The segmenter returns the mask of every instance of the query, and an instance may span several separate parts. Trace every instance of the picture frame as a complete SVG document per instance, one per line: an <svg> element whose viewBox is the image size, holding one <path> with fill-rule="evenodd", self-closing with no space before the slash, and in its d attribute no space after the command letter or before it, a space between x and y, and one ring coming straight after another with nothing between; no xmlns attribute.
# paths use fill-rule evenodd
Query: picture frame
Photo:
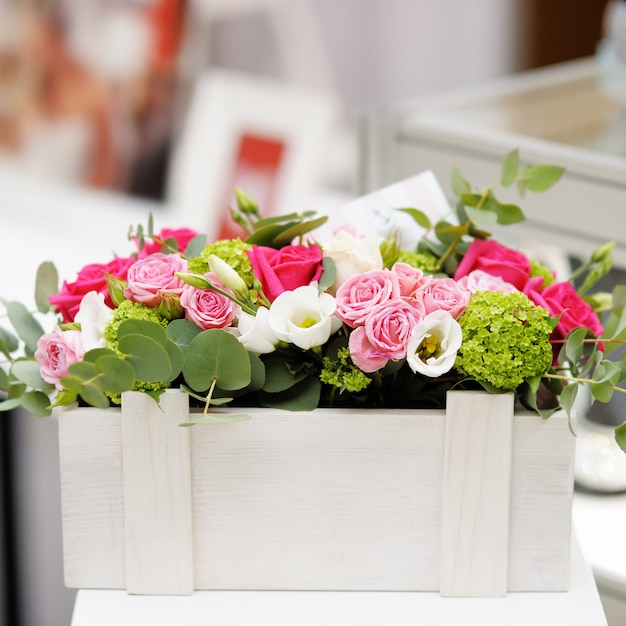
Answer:
<svg viewBox="0 0 626 626"><path fill-rule="evenodd" d="M199 78L192 92L187 113L181 127L177 143L173 148L168 174L166 200L176 221L204 232L210 240L234 235L229 209L234 199L234 187L240 187L258 202L261 214L265 216L305 210L308 202L319 192L338 108L335 98L328 94L256 76L224 70L210 70Z"/></svg>

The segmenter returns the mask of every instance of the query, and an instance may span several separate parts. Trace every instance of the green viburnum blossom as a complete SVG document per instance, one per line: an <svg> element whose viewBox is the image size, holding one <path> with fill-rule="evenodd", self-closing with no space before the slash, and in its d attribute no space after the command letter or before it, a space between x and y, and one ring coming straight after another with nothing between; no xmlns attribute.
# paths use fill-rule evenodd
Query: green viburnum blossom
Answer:
<svg viewBox="0 0 626 626"><path fill-rule="evenodd" d="M106 342L106 347L111 349L119 354L117 337L118 329L121 323L129 319L134 319L151 321L160 324L163 328L167 328L169 321L155 309L129 300L124 300L114 312L103 333L103 337ZM133 387L134 391L154 392L158 392L168 388L169 384L165 382L159 383L136 381ZM113 402L119 404L121 401L120 395L108 394Z"/></svg>
<svg viewBox="0 0 626 626"><path fill-rule="evenodd" d="M531 269L530 278L540 276L544 278L543 288L555 282L554 274L546 267L544 265L533 260L531 260Z"/></svg>
<svg viewBox="0 0 626 626"><path fill-rule="evenodd" d="M526 380L544 373L552 363L552 349L549 340L552 329L549 313L541 307L535 306L527 296L517 292L508 294L487 292L477 292L472 297L465 312L458 320L463 332L463 341L456 358L455 367L459 372L503 390L514 390Z"/></svg>
<svg viewBox="0 0 626 626"><path fill-rule="evenodd" d="M252 287L253 277L252 267L248 256L245 251L252 247L238 238L231 240L222 240L206 245L199 257L188 258L188 271L192 273L203 274L209 272L209 264L208 260L211 255L215 255L224 261L234 270L239 274L249 287Z"/></svg>
<svg viewBox="0 0 626 626"><path fill-rule="evenodd" d="M397 262L402 262L412 266L418 268L427 273L436 273L438 270L438 259L434 255L427 252L414 252L401 250L398 256Z"/></svg>
<svg viewBox="0 0 626 626"><path fill-rule="evenodd" d="M320 378L321 382L337 387L341 391L346 391L355 393L363 390L371 383L371 379L355 365L351 362L349 347L337 349L336 360L329 357L324 357L323 362L323 368L320 374Z"/></svg>

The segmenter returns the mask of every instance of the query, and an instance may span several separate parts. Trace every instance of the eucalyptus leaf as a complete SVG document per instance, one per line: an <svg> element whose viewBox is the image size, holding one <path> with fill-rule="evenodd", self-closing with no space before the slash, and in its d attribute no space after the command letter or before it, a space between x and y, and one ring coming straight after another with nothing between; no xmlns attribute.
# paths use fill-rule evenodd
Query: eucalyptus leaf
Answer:
<svg viewBox="0 0 626 626"><path fill-rule="evenodd" d="M197 425L211 425L235 423L251 419L250 415L242 413L233 414L217 413L209 413L200 415L189 421L180 424L181 427L189 427Z"/></svg>
<svg viewBox="0 0 626 626"><path fill-rule="evenodd" d="M533 165L526 168L524 175L527 179L526 184L527 189L534 192L542 192L548 189L558 182L566 169L562 167L551 165Z"/></svg>
<svg viewBox="0 0 626 626"><path fill-rule="evenodd" d="M32 388L41 390L46 389L52 392L53 386L45 382L41 376L39 364L33 360L18 360L12 364L10 372L13 376L27 385Z"/></svg>
<svg viewBox="0 0 626 626"><path fill-rule="evenodd" d="M180 347L183 351L193 339L196 336L202 331L196 324L186 319L175 319L167 326L166 335L168 339Z"/></svg>
<svg viewBox="0 0 626 626"><path fill-rule="evenodd" d="M207 242L207 236L204 234L198 234L189 241L185 250L185 256L188 258L199 257L206 246Z"/></svg>
<svg viewBox="0 0 626 626"><path fill-rule="evenodd" d="M505 156L502 166L500 180L501 185L506 188L513 184L517 175L519 167L519 149L514 149Z"/></svg>
<svg viewBox="0 0 626 626"><path fill-rule="evenodd" d="M51 308L49 298L59 292L58 283L59 279L57 270L53 263L49 262L44 262L39 265L36 275L35 288L35 301L37 310L43 313L47 313Z"/></svg>
<svg viewBox="0 0 626 626"><path fill-rule="evenodd" d="M123 359L115 356L104 355L97 359L95 363L95 372L98 376L98 383L102 389L110 393L116 394L120 394L132 388L135 381L135 371L132 365Z"/></svg>
<svg viewBox="0 0 626 626"><path fill-rule="evenodd" d="M96 408L107 408L110 406L110 402L108 398L101 388L96 383L91 383L84 386L79 395L87 404Z"/></svg>
<svg viewBox="0 0 626 626"><path fill-rule="evenodd" d="M95 364L87 361L84 361L71 364L68 369L68 373L79 378L84 382L89 381L96 376Z"/></svg>
<svg viewBox="0 0 626 626"><path fill-rule="evenodd" d="M311 375L285 391L278 393L272 393L260 392L259 398L262 405L267 407L292 411L310 411L316 409L319 403L321 391L321 383L318 377Z"/></svg>
<svg viewBox="0 0 626 626"><path fill-rule="evenodd" d="M36 417L46 417L50 416L52 412L50 399L44 392L33 390L23 394L22 399L22 407Z"/></svg>
<svg viewBox="0 0 626 626"><path fill-rule="evenodd" d="M497 213L491 210L483 209L477 209L471 206L466 206L467 215L474 224L480 228L489 228L496 224L498 220L498 216Z"/></svg>
<svg viewBox="0 0 626 626"><path fill-rule="evenodd" d="M319 293L322 293L326 291L335 283L337 274L334 260L328 256L324 256L322 262L323 271L319 280L318 289Z"/></svg>
<svg viewBox="0 0 626 626"><path fill-rule="evenodd" d="M193 339L185 352L185 359L182 370L183 376L188 386L197 392L206 391L215 380L220 389L235 390L246 387L251 382L251 367L247 351L233 335L221 329L212 329L201 332Z"/></svg>
<svg viewBox="0 0 626 626"><path fill-rule="evenodd" d="M615 439L620 448L626 453L626 422L625 422L619 426L615 429Z"/></svg>
<svg viewBox="0 0 626 626"><path fill-rule="evenodd" d="M306 378L306 374L303 371L295 375L285 359L279 358L270 358L265 361L265 382L263 386L264 391L270 393L278 393L289 389L299 382Z"/></svg>
<svg viewBox="0 0 626 626"><path fill-rule="evenodd" d="M160 382L169 380L172 372L171 362L166 348L163 344L148 336L137 334L129 334L121 337L118 342L118 349L127 356L129 361L135 370L137 379L148 382Z"/></svg>
<svg viewBox="0 0 626 626"><path fill-rule="evenodd" d="M578 384L570 383L564 387L560 395L560 403L568 415L569 416L571 412L572 407L576 398L578 390Z"/></svg>
<svg viewBox="0 0 626 626"><path fill-rule="evenodd" d="M498 204L496 211L498 224L503 225L509 225L525 221L526 218L522 210L519 206L512 204Z"/></svg>
<svg viewBox="0 0 626 626"><path fill-rule="evenodd" d="M614 385L608 381L607 381L590 384L590 391L593 398L601 402L605 403L610 401L613 395L614 391Z"/></svg>
<svg viewBox="0 0 626 626"><path fill-rule="evenodd" d="M21 406L22 402L21 398L11 398L0 401L0 412L7 412L15 409Z"/></svg>
<svg viewBox="0 0 626 626"><path fill-rule="evenodd" d="M12 302L4 302L9 320L21 340L24 342L27 352L33 355L36 350L38 340L44 333L43 329L40 324L22 303L14 301Z"/></svg>
<svg viewBox="0 0 626 626"><path fill-rule="evenodd" d="M6 329L0 327L0 351L4 353L7 357L18 349L19 345L19 341L17 337L12 333Z"/></svg>
<svg viewBox="0 0 626 626"><path fill-rule="evenodd" d="M175 343L169 340L164 346L168 354L171 370L169 375L165 382L170 382L176 379L179 375L181 373L184 361L184 355L182 349Z"/></svg>
<svg viewBox="0 0 626 626"><path fill-rule="evenodd" d="M453 191L457 197L459 197L471 191L471 187L469 183L461 174L460 169L455 167L452 171L451 176L451 186Z"/></svg>
<svg viewBox="0 0 626 626"><path fill-rule="evenodd" d="M575 363L577 363L581 358L583 353L584 341L588 332L586 328L578 328L569 333L565 346L565 352L567 359Z"/></svg>
<svg viewBox="0 0 626 626"><path fill-rule="evenodd" d="M417 224L426 230L429 230L432 226L431 221L427 214L420 210L415 208L399 208L398 211L405 213L411 217Z"/></svg>

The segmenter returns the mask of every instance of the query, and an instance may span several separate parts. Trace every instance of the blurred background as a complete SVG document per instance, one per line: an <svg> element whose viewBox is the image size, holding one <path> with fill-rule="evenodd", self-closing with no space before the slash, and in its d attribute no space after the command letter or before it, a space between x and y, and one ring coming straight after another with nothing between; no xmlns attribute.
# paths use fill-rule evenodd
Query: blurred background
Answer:
<svg viewBox="0 0 626 626"><path fill-rule="evenodd" d="M120 202L164 212L186 205L182 215L216 221L229 199L215 179L232 186L246 183L280 207L280 163L297 162L304 172L299 188L284 201L326 206L361 192L359 128L369 111L431 94L470 87L517 72L595 55L606 29L607 0L573 0L249 0L0 0L0 196L6 199L17 189L58 189L61 200L47 202L47 191L38 200L33 219L44 216L54 238L54 211L69 197L82 201L102 193ZM3 531L0 589L0 626L62 626L70 624L74 592L63 587L55 421L43 423L19 412L2 421ZM16 203L0 203L0 233L12 232L9 226ZM306 145L308 156L296 159L297 145ZM7 287L3 268L0 296ZM292 118L283 135L280 123ZM282 103L273 111L271 96ZM295 113L286 110L292 101Z"/></svg>

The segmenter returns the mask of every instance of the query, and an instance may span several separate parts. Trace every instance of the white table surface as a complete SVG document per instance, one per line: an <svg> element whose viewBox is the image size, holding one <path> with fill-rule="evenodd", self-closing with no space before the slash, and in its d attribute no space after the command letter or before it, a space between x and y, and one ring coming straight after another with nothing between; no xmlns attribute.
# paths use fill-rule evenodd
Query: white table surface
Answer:
<svg viewBox="0 0 626 626"><path fill-rule="evenodd" d="M383 592L379 593L347 592L197 592L190 596L132 596L123 591L101 590L82 590L78 592L71 626L287 626L410 626L417 625L440 626L464 625L489 626L606 626L606 621L589 565L583 560L578 544L574 540L570 591L566 593L512 593L503 598L442 598L436 593Z"/></svg>

